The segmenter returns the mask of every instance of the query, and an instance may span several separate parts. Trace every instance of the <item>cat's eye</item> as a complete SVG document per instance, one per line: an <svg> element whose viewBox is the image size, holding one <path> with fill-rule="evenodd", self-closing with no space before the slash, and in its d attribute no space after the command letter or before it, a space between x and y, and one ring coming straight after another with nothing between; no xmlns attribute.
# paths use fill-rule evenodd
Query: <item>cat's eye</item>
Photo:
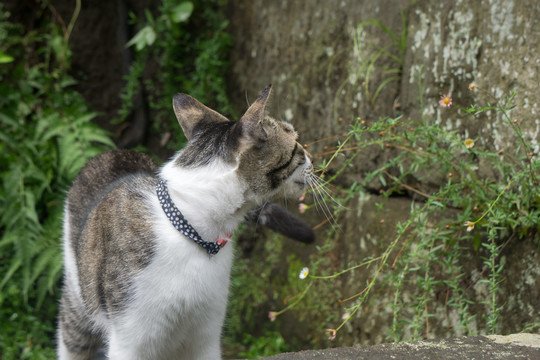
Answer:
<svg viewBox="0 0 540 360"><path fill-rule="evenodd" d="M288 134L292 134L295 139L297 139L298 136L294 128L291 124L284 122L282 123L283 127L282 127L284 131Z"/></svg>

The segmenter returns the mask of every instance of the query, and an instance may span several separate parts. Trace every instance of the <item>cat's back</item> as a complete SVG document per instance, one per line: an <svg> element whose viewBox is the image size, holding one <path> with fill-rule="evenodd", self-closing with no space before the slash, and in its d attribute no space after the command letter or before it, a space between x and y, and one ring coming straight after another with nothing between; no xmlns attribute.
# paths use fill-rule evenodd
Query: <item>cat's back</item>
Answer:
<svg viewBox="0 0 540 360"><path fill-rule="evenodd" d="M92 210L111 189L116 185L118 181L126 177L136 175L141 175L154 176L158 169L158 166L148 155L130 150L111 150L96 156L89 161L83 168L74 180L71 188L68 193L67 199L66 212L69 214L70 228L72 236L78 237L84 226L89 215Z"/></svg>
<svg viewBox="0 0 540 360"><path fill-rule="evenodd" d="M150 213L149 197L157 182L156 172L158 168L157 164L147 155L133 151L123 150L112 150L92 158L78 174L68 194L64 219L64 253L66 264L67 282L71 282L71 288L86 305L91 312L95 313L101 309L106 312L118 310L122 307L127 297L127 288L121 284L128 284L136 272L147 265L152 257L153 243L152 223Z"/></svg>

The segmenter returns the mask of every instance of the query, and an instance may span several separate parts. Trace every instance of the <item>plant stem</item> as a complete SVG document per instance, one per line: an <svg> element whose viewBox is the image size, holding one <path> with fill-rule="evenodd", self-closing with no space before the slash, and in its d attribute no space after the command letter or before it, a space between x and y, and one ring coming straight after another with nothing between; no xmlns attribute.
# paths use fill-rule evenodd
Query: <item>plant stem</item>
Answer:
<svg viewBox="0 0 540 360"><path fill-rule="evenodd" d="M277 312L275 312L275 316L277 316L283 313L292 308L302 300L307 293L311 286L312 286L313 282L310 282L303 291L296 299L296 300L283 309Z"/></svg>
<svg viewBox="0 0 540 360"><path fill-rule="evenodd" d="M488 209L484 212L480 218L473 222L475 224L482 220L492 209L506 191L515 181L519 179L523 172L522 172L517 175L512 178L512 179L506 186L499 194L495 200L491 203Z"/></svg>
<svg viewBox="0 0 540 360"><path fill-rule="evenodd" d="M326 276L319 276L309 275L310 278L317 279L327 279L334 278L343 274L350 271L369 264L376 261L381 259L382 257L381 256L370 260L368 260L357 265L353 266L335 274Z"/></svg>

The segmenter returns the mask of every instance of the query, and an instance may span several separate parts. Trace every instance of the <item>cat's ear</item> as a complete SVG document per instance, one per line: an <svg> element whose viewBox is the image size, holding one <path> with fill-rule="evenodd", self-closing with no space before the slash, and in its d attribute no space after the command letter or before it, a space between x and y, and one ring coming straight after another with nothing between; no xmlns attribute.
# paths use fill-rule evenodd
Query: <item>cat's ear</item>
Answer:
<svg viewBox="0 0 540 360"><path fill-rule="evenodd" d="M268 85L258 98L248 109L239 121L239 124L242 129L242 138L243 146L250 146L254 144L266 141L268 135L263 126L263 120L265 116L265 108L271 92L272 85Z"/></svg>
<svg viewBox="0 0 540 360"><path fill-rule="evenodd" d="M187 139L190 140L194 135L196 133L197 127L202 128L201 125L210 125L213 123L226 122L230 121L227 118L215 111L207 107L189 95L179 93L173 96L173 108L178 121Z"/></svg>

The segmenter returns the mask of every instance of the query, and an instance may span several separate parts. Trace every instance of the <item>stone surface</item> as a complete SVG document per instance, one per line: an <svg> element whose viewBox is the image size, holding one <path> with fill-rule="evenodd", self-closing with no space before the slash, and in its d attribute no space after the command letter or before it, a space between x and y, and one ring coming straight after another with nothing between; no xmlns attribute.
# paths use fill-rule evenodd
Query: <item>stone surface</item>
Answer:
<svg viewBox="0 0 540 360"><path fill-rule="evenodd" d="M538 91L540 60L536 54L540 44L540 7L537 1L501 1L467 1L445 2L433 2L421 1L411 8L408 19L409 27L408 47L401 85L401 103L406 114L420 116L419 112L415 79L422 65L425 88L425 103L431 104L424 109L423 115L431 117L447 129L461 129L468 137L481 139L492 144L496 150L510 150L508 140L511 134L509 127L504 125L505 120L499 112L494 120L483 116L476 120L450 112L436 105L440 94L449 93L458 99L457 105L465 107L473 103L485 104L494 102L490 95L479 91L470 91L467 86L473 82L482 89L500 99L508 95L511 90L517 90L516 107L511 116L519 120L526 139L535 143L537 153L540 133L540 95Z"/></svg>
<svg viewBox="0 0 540 360"><path fill-rule="evenodd" d="M408 343L385 344L360 347L343 347L331 349L305 351L294 353L287 353L263 358L267 360L286 360L290 359L299 360L324 360L329 359L352 360L378 360L389 359L412 360L430 360L434 359L443 360L465 359L474 360L502 360L525 359L529 360L540 359L540 335L534 334L516 334L507 336L482 336L431 340Z"/></svg>
<svg viewBox="0 0 540 360"><path fill-rule="evenodd" d="M246 100L251 102L267 83L274 83L273 115L294 123L305 143L345 132L355 117L371 120L381 117L401 115L418 119L423 116L449 130L458 129L463 137L478 138L479 142L492 148L510 153L516 148L511 127L501 113L489 117L482 115L475 119L457 110L457 106L466 107L473 103L480 105L494 104L494 96L502 101L513 90L518 91L512 118L517 119L526 141L532 143L532 151L539 154L540 124L540 93L537 85L540 81L540 59L536 55L540 46L540 4L534 0L520 1L497 0L491 1L369 1L319 1L316 5L299 0L284 0L271 2L234 0L230 4L231 30L234 36L230 82L230 94L239 109L246 108ZM375 149L357 156L354 166L344 178L351 182L362 178L365 173L378 167L387 159L387 152ZM442 109L437 102L442 94L450 94L454 99L454 108ZM322 153L327 142L320 142L309 149L314 153ZM369 69L370 61L383 48L396 58L387 55L379 56ZM418 80L422 76L423 106L420 106ZM496 175L488 168L479 164L485 177ZM364 22L377 19L389 32L382 31L382 27ZM394 70L400 72L396 79L384 72ZM467 88L473 81L481 90L471 91ZM404 25L407 35L401 40L393 40L392 35L400 39ZM426 179L435 185L446 179ZM375 96L378 87L384 83L382 91Z"/></svg>
<svg viewBox="0 0 540 360"><path fill-rule="evenodd" d="M532 144L531 150L538 156L540 135L540 94L538 90L540 71L540 3L530 0L520 1L492 0L475 1L321 1L315 4L300 0L261 1L232 0L230 4L230 30L234 37L229 88L231 96L239 110L244 109L269 82L274 84L270 115L293 122L305 144L328 137L334 137L308 147L318 161L324 158L325 146L335 146L337 136L347 131L356 117L370 121L386 116L425 119L447 130L457 130L460 136L474 138L483 146L512 156L517 142L509 121L500 114L487 113L475 118L465 116L458 108L472 104L487 105L518 90L511 119L516 119L526 141ZM340 219L340 228L331 235L333 250L322 259L331 270L338 271L357 263L367 255L378 256L393 239L396 223L407 219L413 199L407 197L384 199L376 195L384 186L377 180L370 184L370 194L361 194L349 200ZM427 312L434 315L425 321L420 334L404 327L404 339L446 337L486 333L486 314L490 312L486 268L482 259L487 253L474 250L469 242L457 262L464 272L446 274L443 266L429 270L436 280L459 278L464 297L473 303L449 304L450 291L443 286L431 288ZM496 306L501 306L499 333L520 332L540 320L540 256L534 234L526 240L510 239L499 257L504 269ZM326 285L315 285L319 304L311 312L283 315L277 327L286 339L304 337L303 345L330 346L324 335L324 328L339 325L353 303L339 304L338 300L359 292L374 273L372 268L367 271L359 270L335 279ZM394 293L387 278L378 280L377 290L355 318L345 325L335 342L337 346L378 344L386 341L392 326ZM370 148L355 158L354 163L336 182L346 188L364 178L367 172L380 168L392 154L390 150ZM438 188L448 178L427 174L414 180L427 191ZM292 246L283 249L302 259L317 257L316 247L296 249ZM413 287L406 287L397 300L411 305L420 294ZM499 176L493 169L479 161L478 176L489 179ZM450 94L454 100L454 107L442 109L437 102L442 94ZM402 319L410 325L415 309L405 307ZM390 55L380 56L369 71L370 60L384 47ZM320 231L317 246L323 247L329 226ZM320 223L324 218L310 213L304 217L314 224ZM391 79L384 70L399 70L399 79ZM470 91L468 87L474 81L478 90ZM266 311L278 306L276 298ZM373 25L373 18L381 22L382 26ZM269 293L276 293L277 289L270 286ZM392 261L397 257L397 249L391 256ZM462 318L465 311L471 318Z"/></svg>
<svg viewBox="0 0 540 360"><path fill-rule="evenodd" d="M246 100L252 101L264 86L271 82L274 86L270 113L278 118L292 122L301 136L301 141L307 142L343 133L356 116L376 119L394 101L397 81L385 88L374 107L363 97L361 72L358 68L360 59L354 49L353 41L358 23L375 18L383 19L383 23L395 32L401 31L400 10L406 10L409 0L357 1L352 0L338 1L319 1L316 5L302 1L274 1L270 3L259 0L255 1L231 1L231 30L234 36L230 90L230 96L239 108L245 108ZM384 46L385 34L378 27L367 27L362 39L366 54L372 54L378 51L376 46ZM359 171L366 167L373 167L380 154L361 154L357 161L366 165L355 168ZM309 148L313 153L322 152L324 142ZM374 74L373 83L381 81L381 74Z"/></svg>

